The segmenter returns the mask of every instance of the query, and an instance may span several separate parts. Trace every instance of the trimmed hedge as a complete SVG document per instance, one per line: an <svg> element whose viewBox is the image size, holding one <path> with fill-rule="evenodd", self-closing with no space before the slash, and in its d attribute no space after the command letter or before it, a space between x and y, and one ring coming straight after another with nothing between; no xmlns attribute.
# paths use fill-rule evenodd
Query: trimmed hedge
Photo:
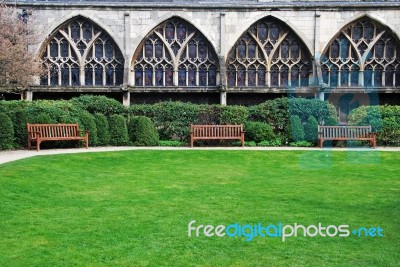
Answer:
<svg viewBox="0 0 400 267"><path fill-rule="evenodd" d="M110 137L110 145L119 146L124 146L129 144L128 131L126 122L125 118L121 115L111 115L108 120L109 125Z"/></svg>
<svg viewBox="0 0 400 267"><path fill-rule="evenodd" d="M248 108L250 113L249 118L254 121L260 121L265 122L272 126L276 134L280 134L286 141L290 139L291 133L290 127L286 127L290 124L290 116L298 116L303 124L306 122L310 116L314 117L320 125L337 125L337 115L335 107L330 103L316 99L292 98L287 98L283 97L272 100L269 100L261 104L254 106Z"/></svg>
<svg viewBox="0 0 400 267"><path fill-rule="evenodd" d="M0 111L6 114L12 120L14 133L12 147L26 146L26 123L79 123L81 129L90 130L90 145L125 145L129 144L128 128L124 117L115 117L129 112L129 116L146 116L152 121L161 139L169 141L178 140L182 143L189 140L189 134L190 124L245 124L246 132L246 140L255 142L261 145L278 145L283 143L307 141L316 144L317 125L338 125L336 111L333 105L326 102L314 99L290 98L281 98L270 100L258 105L248 107L238 106L204 105L171 101L148 105L132 105L128 110L116 100L101 96L92 96L86 95L67 101L56 101L42 100L30 102L26 101L0 101ZM349 124L360 125L372 125L373 130L378 132L378 145L400 146L400 106L362 106L353 111L349 116ZM63 147L68 143L62 142L47 142L46 147ZM297 122L293 122L293 115L298 117ZM304 134L302 138L301 129L304 125Z"/></svg>
<svg viewBox="0 0 400 267"><path fill-rule="evenodd" d="M127 114L127 109L121 103L114 99L105 96L91 95L83 95L76 98L71 99L70 102L76 106L87 111L92 114L99 113L108 116L115 114L119 114L123 115Z"/></svg>
<svg viewBox="0 0 400 267"><path fill-rule="evenodd" d="M187 141L190 136L190 124L244 124L248 118L249 112L247 108L242 106L201 105L181 102L160 102L160 103L148 105L144 104L140 105L134 105L130 107L129 112L131 116L145 116L151 119L154 123L159 133L161 140L174 140Z"/></svg>
<svg viewBox="0 0 400 267"><path fill-rule="evenodd" d="M314 116L309 116L307 121L305 125L304 124L305 140L310 142L314 144L316 144L318 139L318 123Z"/></svg>
<svg viewBox="0 0 400 267"><path fill-rule="evenodd" d="M264 141L270 141L275 139L276 137L271 126L266 123L262 122L256 122L250 121L245 123L245 132L246 130L245 136L246 140L250 141L254 141L257 143Z"/></svg>
<svg viewBox="0 0 400 267"><path fill-rule="evenodd" d="M154 146L158 145L159 140L159 136L157 130L154 125L154 124L149 118L142 116L132 117L128 125L128 130L130 142L135 146Z"/></svg>
<svg viewBox="0 0 400 267"><path fill-rule="evenodd" d="M10 117L4 112L0 112L0 122L1 120L0 127L0 149L10 149L14 147L14 130L13 123Z"/></svg>
<svg viewBox="0 0 400 267"><path fill-rule="evenodd" d="M98 144L97 127L95 121L94 116L88 112L84 110L76 110L71 114L73 114L75 118L77 118L79 122L79 126L80 130L85 130L89 131L89 145L92 146L97 146Z"/></svg>
<svg viewBox="0 0 400 267"><path fill-rule="evenodd" d="M290 140L294 142L297 142L304 141L305 134L304 132L304 128L302 124L299 116L295 115L290 117L290 125L291 133Z"/></svg>
<svg viewBox="0 0 400 267"><path fill-rule="evenodd" d="M373 131L377 132L377 141L378 145L393 146L400 146L400 106L394 106L384 105L382 106L362 106L352 111L349 116L349 124L354 125L371 125Z"/></svg>
<svg viewBox="0 0 400 267"><path fill-rule="evenodd" d="M243 106L223 106L221 110L220 117L220 123L218 124L227 124L227 125L231 124L235 125L239 124L243 124L247 121L249 114L249 112L247 108Z"/></svg>
<svg viewBox="0 0 400 267"><path fill-rule="evenodd" d="M105 146L109 144L110 138L109 126L108 121L106 116L100 113L95 113L94 115L94 119L97 129L97 144L100 146Z"/></svg>

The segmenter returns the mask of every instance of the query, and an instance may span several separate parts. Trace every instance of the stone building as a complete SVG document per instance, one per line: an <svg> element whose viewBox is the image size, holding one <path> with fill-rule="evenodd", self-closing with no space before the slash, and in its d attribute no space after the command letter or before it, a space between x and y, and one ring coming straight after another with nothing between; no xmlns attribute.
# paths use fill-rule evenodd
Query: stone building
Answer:
<svg viewBox="0 0 400 267"><path fill-rule="evenodd" d="M67 0L16 0L18 8L40 18L42 35L37 46L33 50L43 62L47 72L26 94L26 99L67 99L80 94L103 94L120 100L127 105L134 103L152 103L164 100L177 100L201 103L211 103L251 105L270 99L288 95L298 97L317 98L332 102L337 106L341 120L345 121L350 110L360 105L371 104L400 104L400 1L387 1L351 0L345 1L275 0L141 0Z"/></svg>

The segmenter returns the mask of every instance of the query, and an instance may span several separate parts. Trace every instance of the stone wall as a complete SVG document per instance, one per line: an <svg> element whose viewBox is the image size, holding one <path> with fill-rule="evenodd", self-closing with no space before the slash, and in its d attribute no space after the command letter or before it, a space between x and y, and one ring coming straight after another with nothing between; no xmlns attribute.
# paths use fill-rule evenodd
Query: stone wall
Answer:
<svg viewBox="0 0 400 267"><path fill-rule="evenodd" d="M117 1L112 3L105 1L71 1L67 2L37 1L26 0L26 2L20 2L20 8L30 10L33 17L39 18L41 35L36 46L32 48L38 55L46 43L46 39L54 30L73 17L82 16L91 20L107 31L117 44L125 57L126 83L131 86L134 74L130 72L133 55L141 42L151 30L164 21L174 16L178 16L195 26L210 42L214 47L219 57L225 61L230 50L240 36L255 22L267 16L272 16L286 23L300 37L317 61L334 36L345 26L353 21L362 17L367 16L390 28L400 40L400 1L335 1L317 1L305 0L301 1L285 0L276 1L270 0L223 1Z"/></svg>

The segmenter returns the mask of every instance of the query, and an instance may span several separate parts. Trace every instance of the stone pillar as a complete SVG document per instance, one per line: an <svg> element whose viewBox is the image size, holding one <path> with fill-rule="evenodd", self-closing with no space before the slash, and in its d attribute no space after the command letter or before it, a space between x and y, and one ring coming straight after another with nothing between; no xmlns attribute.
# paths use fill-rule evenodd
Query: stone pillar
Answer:
<svg viewBox="0 0 400 267"><path fill-rule="evenodd" d="M219 51L220 55L219 59L220 69L220 104L224 106L228 105L227 104L227 94L226 90L227 86L226 69L225 62L225 57L226 49L225 51L226 46L225 42L226 38L226 26L225 28L226 22L225 13L221 12L220 15L220 47Z"/></svg>
<svg viewBox="0 0 400 267"><path fill-rule="evenodd" d="M324 92L320 92L316 94L318 95L318 97L321 101L325 101L325 93Z"/></svg>
<svg viewBox="0 0 400 267"><path fill-rule="evenodd" d="M129 107L130 105L130 93L131 92L127 91L123 93L123 104L124 106Z"/></svg>
<svg viewBox="0 0 400 267"><path fill-rule="evenodd" d="M129 59L130 51L130 32L131 28L130 19L130 13L125 11L124 16L124 55L125 59L124 74L124 82L123 80L124 85L132 85L130 71L130 57Z"/></svg>
<svg viewBox="0 0 400 267"><path fill-rule="evenodd" d="M327 87L323 84L322 75L321 65L320 61L321 57L320 44L320 30L321 32L320 26L321 22L320 21L320 17L321 15L319 11L315 11L315 19L314 40L314 53L315 67L314 74L316 78L315 84L319 86L319 91L315 93L315 98L324 101L325 96L323 90Z"/></svg>
<svg viewBox="0 0 400 267"><path fill-rule="evenodd" d="M27 101L32 101L33 99L33 92L31 91L26 91L21 94L21 99Z"/></svg>
<svg viewBox="0 0 400 267"><path fill-rule="evenodd" d="M221 91L220 94L220 104L224 106L228 105L227 104L227 92L225 91Z"/></svg>

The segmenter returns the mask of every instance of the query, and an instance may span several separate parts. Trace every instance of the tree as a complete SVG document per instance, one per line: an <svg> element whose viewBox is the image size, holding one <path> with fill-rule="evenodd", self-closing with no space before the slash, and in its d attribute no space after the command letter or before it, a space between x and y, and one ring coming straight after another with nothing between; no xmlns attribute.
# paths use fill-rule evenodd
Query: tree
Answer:
<svg viewBox="0 0 400 267"><path fill-rule="evenodd" d="M29 51L29 48L37 42L38 38L37 28L34 22L30 20L26 10L19 10L14 6L6 5L0 1L0 92L13 92L20 93L25 90L28 86L34 83L35 78L42 74L40 61L36 60L35 54Z"/></svg>

